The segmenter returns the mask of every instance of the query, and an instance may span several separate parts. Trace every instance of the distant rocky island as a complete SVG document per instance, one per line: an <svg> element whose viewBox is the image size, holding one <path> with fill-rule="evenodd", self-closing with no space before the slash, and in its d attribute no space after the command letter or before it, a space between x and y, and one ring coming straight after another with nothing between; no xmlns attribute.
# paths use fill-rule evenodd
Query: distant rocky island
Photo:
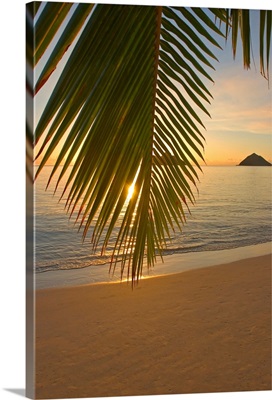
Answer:
<svg viewBox="0 0 272 400"><path fill-rule="evenodd" d="M255 153L253 153L245 158L244 160L240 162L239 166L271 166L272 164L267 161L262 157L258 155Z"/></svg>

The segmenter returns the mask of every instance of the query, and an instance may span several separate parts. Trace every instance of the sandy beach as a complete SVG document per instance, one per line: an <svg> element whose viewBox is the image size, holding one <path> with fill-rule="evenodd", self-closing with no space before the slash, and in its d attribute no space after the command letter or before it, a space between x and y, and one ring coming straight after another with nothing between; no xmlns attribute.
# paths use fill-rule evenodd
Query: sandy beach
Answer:
<svg viewBox="0 0 272 400"><path fill-rule="evenodd" d="M172 275L142 280L132 292L130 284L124 283L84 285L64 288L42 289L37 291L36 302L36 398L100 397L129 395L144 395L271 390L271 254L247 259L217 266L203 268Z"/></svg>

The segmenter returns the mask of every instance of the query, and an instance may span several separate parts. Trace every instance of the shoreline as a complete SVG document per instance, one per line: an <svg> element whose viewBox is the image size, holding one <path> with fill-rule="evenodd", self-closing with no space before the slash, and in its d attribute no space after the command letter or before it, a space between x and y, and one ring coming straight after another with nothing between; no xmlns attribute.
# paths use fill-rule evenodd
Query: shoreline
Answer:
<svg viewBox="0 0 272 400"><path fill-rule="evenodd" d="M164 256L164 262L158 261L156 265L149 272L144 274L141 280L148 279L160 276L165 276L188 271L240 260L247 258L264 255L272 253L272 242L235 248L231 249L199 252L177 253L171 254ZM108 264L95 265L79 269L61 270L42 272L34 274L34 279L36 290L56 287L66 287L90 284L120 283L120 277L117 272L113 278L108 272ZM126 278L122 281L126 282Z"/></svg>
<svg viewBox="0 0 272 400"><path fill-rule="evenodd" d="M255 391L271 390L271 254L204 268L142 280L132 291L129 284L112 285L96 284L36 290L36 398L98 397L167 394Z"/></svg>

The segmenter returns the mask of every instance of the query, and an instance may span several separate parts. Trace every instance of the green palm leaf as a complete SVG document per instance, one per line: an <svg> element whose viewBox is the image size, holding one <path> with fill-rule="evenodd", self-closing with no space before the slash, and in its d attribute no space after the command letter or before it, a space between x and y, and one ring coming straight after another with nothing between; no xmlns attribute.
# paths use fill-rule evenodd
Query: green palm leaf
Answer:
<svg viewBox="0 0 272 400"><path fill-rule="evenodd" d="M89 15L94 5L92 4L78 4L66 26L49 57L47 62L43 69L35 86L34 92L37 93L46 82L56 68L59 62L62 58L65 53L73 42L83 25L86 19ZM46 35L47 41L44 46L40 46L40 48L47 48L49 44L48 38ZM69 6L65 9L66 13L70 9L71 5L67 5ZM39 59L39 54L35 59L36 63ZM51 10L49 10L49 16L52 14ZM57 27L57 29L62 22L62 19Z"/></svg>
<svg viewBox="0 0 272 400"><path fill-rule="evenodd" d="M73 162L62 196L67 195L66 206L71 215L75 215L84 238L91 226L93 247L105 251L111 234L121 218L112 255L112 269L116 268L117 262L121 256L120 271L135 283L141 275L145 257L148 267L154 265L157 256L162 256L167 239L176 228L181 229L186 219L185 208L194 203L193 189L198 179L197 170L201 170L199 159L203 159L202 113L210 115L206 107L212 97L205 82L212 81L209 70L215 69L212 64L216 59L212 48L220 47L215 37L224 36L212 20L214 15L229 28L230 24L227 11L221 9L207 13L200 9L140 6L95 5L56 85L35 130L35 145L39 150L36 156L43 156L37 172L37 176L61 140L65 139L49 180L60 170L56 188ZM54 48L37 84L37 89L53 70L63 51L63 46L71 39L68 34L70 27ZM248 13L242 12L242 23L236 25L235 12L231 12L234 32L233 41L235 46L237 25L241 30L246 55L248 54L246 36L249 26ZM71 19L74 33L78 31L90 10L80 13L81 19ZM41 37L36 54L37 58L50 40ZM135 194L128 200L128 187L135 182ZM46 11L40 22L43 27L47 17ZM246 56L246 66L251 60ZM262 36L265 29L262 22Z"/></svg>
<svg viewBox="0 0 272 400"><path fill-rule="evenodd" d="M233 54L235 59L239 32L240 34L243 53L243 58L244 66L246 69L250 68L251 62L251 49L250 10L231 9L226 11L226 30L228 34L229 27L231 30ZM260 10L259 14L260 16L260 22L259 47L260 69L261 74L267 79L269 80L270 56L271 39L272 17L272 10Z"/></svg>

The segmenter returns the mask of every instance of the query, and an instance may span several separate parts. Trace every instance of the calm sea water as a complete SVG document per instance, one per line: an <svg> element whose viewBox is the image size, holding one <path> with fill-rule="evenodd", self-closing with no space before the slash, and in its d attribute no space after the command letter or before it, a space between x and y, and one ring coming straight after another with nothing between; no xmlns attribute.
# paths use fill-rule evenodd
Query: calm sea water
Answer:
<svg viewBox="0 0 272 400"><path fill-rule="evenodd" d="M192 215L187 216L187 223L181 233L177 233L168 244L168 248L165 252L165 257L170 254L179 253L215 251L271 242L272 180L272 168L268 167L203 167L203 174L200 175L199 194L195 193L196 199L196 205L191 207ZM47 166L43 170L36 183L35 190L35 267L38 274L42 272L77 269L103 264L102 268L108 271L108 266L103 265L109 261L109 253L102 257L97 253L92 252L90 240L91 231L83 243L81 233L78 233L77 228L67 215L64 209L64 202L58 202L60 190L54 197L54 183L45 191L46 184L52 167ZM110 243L109 251L114 243Z"/></svg>

